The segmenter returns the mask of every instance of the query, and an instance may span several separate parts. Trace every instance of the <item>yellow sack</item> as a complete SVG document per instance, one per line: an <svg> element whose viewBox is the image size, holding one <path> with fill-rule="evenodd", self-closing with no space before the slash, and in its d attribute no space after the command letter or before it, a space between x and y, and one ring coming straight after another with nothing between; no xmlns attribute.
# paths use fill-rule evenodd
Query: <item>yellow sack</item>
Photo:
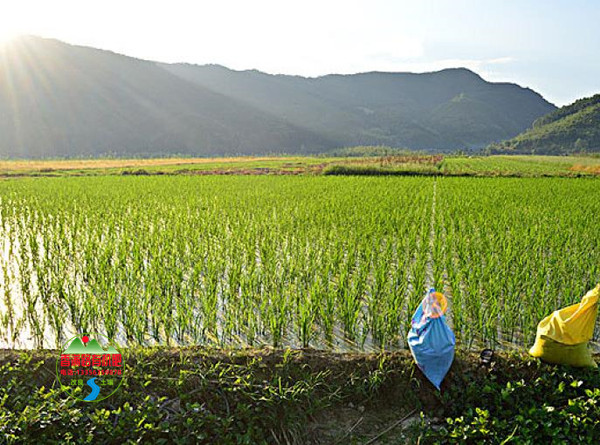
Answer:
<svg viewBox="0 0 600 445"><path fill-rule="evenodd" d="M587 347L588 343L593 336L598 309L598 303L600 296L600 283L596 288L588 292L583 298L581 302L556 311L541 321L538 326L535 343L529 352L532 356L537 357L549 363L564 364L579 367L597 367Z"/></svg>

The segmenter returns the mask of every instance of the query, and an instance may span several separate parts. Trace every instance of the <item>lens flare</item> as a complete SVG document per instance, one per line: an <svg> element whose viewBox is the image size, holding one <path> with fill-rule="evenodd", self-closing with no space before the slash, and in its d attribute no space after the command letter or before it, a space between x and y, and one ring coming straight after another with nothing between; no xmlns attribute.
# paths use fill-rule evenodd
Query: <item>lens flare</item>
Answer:
<svg viewBox="0 0 600 445"><path fill-rule="evenodd" d="M3 45L10 42L19 36L19 33L8 30L7 30L0 28L0 45Z"/></svg>

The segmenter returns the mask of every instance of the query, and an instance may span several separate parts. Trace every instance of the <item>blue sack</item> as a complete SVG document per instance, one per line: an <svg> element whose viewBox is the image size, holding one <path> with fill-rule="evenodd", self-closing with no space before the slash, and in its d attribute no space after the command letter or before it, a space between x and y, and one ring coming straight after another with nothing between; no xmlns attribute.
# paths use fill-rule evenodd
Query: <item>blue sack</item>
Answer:
<svg viewBox="0 0 600 445"><path fill-rule="evenodd" d="M412 319L412 326L408 334L408 344L416 363L424 374L439 391L442 381L450 368L454 358L455 342L455 336L446 323L444 314L447 308L446 298L432 288L417 309Z"/></svg>

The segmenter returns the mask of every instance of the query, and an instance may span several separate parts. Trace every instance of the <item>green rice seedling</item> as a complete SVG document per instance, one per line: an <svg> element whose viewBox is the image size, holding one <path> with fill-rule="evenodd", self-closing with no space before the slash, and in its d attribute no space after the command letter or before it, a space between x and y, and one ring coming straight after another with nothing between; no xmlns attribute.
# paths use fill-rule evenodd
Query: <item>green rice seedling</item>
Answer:
<svg viewBox="0 0 600 445"><path fill-rule="evenodd" d="M69 335L84 331L110 333L132 344L186 344L236 346L270 344L281 346L371 347L371 339L378 348L402 346L413 313L430 285L447 294L450 303L448 317L462 348L481 343L495 345L506 341L521 345L529 342L540 319L552 310L575 302L598 280L600 243L599 230L593 222L599 208L594 180L559 179L359 177L163 177L39 178L0 183L0 220L2 257L0 326L2 338L32 337L30 346L52 346Z"/></svg>

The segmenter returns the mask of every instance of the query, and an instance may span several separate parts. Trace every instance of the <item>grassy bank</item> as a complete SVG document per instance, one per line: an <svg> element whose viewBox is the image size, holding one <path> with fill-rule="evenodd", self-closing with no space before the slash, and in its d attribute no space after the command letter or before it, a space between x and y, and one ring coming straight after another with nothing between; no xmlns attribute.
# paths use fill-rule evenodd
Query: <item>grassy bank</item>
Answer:
<svg viewBox="0 0 600 445"><path fill-rule="evenodd" d="M21 352L8 350L0 353L0 438L3 443L220 443L227 444L286 443L303 444L366 443L377 438L373 443L484 443L594 443L600 432L600 375L597 370L581 370L545 365L522 355L499 355L491 368L480 367L476 355L458 354L439 394L423 377L406 351L378 354L338 354L309 350L249 350L230 351L187 348L183 349L147 349L125 352L127 378L120 390L107 400L88 404L66 397L58 386L55 376L56 353L52 351Z"/></svg>

